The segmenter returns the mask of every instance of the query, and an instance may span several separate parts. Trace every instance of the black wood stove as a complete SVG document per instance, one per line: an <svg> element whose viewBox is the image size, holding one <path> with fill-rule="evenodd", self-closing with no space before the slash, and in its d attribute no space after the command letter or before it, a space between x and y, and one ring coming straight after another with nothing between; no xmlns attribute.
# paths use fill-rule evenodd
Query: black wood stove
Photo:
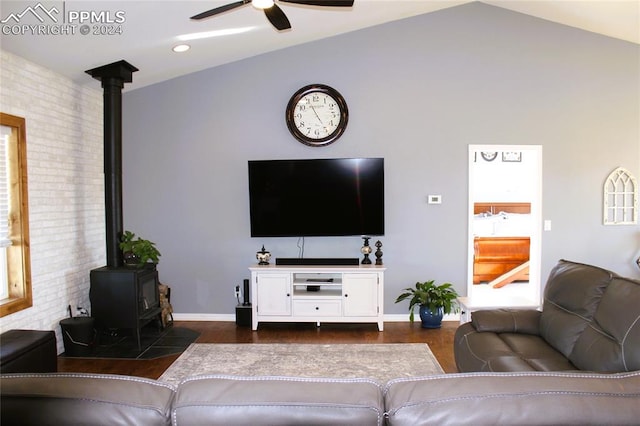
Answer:
<svg viewBox="0 0 640 426"><path fill-rule="evenodd" d="M140 329L152 320L157 320L160 328L160 318L161 312L158 289L158 274L155 268L125 267L119 244L123 229L122 174L122 89L125 83L131 82L133 73L138 69L123 60L86 71L91 76L102 82L104 105L104 153L106 244L107 266L90 271L90 302L97 329L131 329L135 334L140 349Z"/></svg>

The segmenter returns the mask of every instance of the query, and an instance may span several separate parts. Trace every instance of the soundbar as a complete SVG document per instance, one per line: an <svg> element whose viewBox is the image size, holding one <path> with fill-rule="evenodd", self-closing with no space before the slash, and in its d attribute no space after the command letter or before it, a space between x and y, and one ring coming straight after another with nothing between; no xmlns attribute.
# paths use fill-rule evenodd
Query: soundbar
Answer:
<svg viewBox="0 0 640 426"><path fill-rule="evenodd" d="M359 265L359 258L276 258L276 265L294 266L295 265L302 266L300 265L309 266L332 266Z"/></svg>

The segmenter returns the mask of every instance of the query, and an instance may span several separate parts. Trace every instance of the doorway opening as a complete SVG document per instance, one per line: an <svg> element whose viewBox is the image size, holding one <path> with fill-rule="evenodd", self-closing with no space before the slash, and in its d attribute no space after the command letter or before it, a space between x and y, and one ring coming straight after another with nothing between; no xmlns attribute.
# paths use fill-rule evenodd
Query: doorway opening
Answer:
<svg viewBox="0 0 640 426"><path fill-rule="evenodd" d="M468 274L467 297L461 299L466 310L508 307L539 307L541 303L541 226L542 174L542 145L469 145L468 255Z"/></svg>

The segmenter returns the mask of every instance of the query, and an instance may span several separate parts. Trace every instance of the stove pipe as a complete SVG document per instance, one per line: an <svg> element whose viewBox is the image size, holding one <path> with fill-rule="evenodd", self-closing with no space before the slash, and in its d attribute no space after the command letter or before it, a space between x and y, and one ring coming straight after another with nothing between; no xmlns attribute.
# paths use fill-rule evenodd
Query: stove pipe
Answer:
<svg viewBox="0 0 640 426"><path fill-rule="evenodd" d="M122 59L121 61L116 62L86 71L89 75L102 82L104 106L103 118L104 122L104 164L105 188L106 247L107 267L120 267L124 265L122 254L118 244L123 231L122 173L122 89L125 83L132 82L132 73L139 70Z"/></svg>

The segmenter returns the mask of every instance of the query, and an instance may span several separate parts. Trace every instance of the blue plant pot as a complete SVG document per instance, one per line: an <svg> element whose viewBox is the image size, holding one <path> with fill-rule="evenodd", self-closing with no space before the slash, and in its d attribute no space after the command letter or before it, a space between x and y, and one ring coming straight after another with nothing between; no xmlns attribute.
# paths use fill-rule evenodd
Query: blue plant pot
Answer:
<svg viewBox="0 0 640 426"><path fill-rule="evenodd" d="M441 328L443 316L443 308L438 308L435 313L430 310L426 305L421 305L419 310L419 314L422 322L422 328L428 328L430 329Z"/></svg>

